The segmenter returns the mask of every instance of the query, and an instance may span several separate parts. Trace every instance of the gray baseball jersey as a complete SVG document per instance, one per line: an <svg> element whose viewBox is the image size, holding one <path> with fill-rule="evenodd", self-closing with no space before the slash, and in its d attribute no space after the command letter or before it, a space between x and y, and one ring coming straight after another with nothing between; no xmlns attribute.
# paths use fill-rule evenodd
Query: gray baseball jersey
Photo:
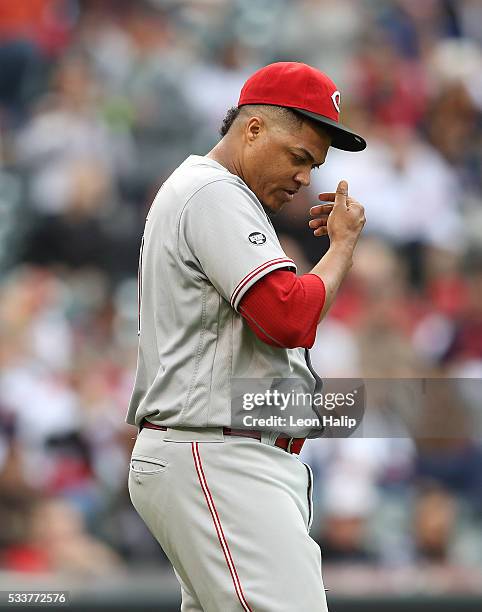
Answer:
<svg viewBox="0 0 482 612"><path fill-rule="evenodd" d="M213 160L193 155L177 168L160 189L148 214L141 249L139 265L139 342L137 372L126 421L137 427L144 416L153 422L171 427L218 427L231 425L231 382L233 378L297 378L305 381L307 393L313 390L315 381L305 361L304 349L286 349L264 344L251 330L237 310L245 292L265 275L276 269L287 268L296 269L294 262L284 253L271 222L257 197L241 179Z"/></svg>

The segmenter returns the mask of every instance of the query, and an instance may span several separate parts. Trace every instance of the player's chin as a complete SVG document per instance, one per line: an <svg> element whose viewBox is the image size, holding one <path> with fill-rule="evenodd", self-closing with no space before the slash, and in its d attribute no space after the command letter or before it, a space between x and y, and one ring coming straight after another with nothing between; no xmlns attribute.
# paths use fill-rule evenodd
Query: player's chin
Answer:
<svg viewBox="0 0 482 612"><path fill-rule="evenodd" d="M274 214L278 213L291 198L287 197L288 193L279 190L269 195L271 196L266 197L263 203L266 209L267 208Z"/></svg>

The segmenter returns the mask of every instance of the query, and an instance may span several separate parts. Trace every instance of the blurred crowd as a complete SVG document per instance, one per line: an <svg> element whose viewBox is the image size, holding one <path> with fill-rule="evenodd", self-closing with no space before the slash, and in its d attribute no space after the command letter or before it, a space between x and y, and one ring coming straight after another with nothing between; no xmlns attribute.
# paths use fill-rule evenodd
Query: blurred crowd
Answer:
<svg viewBox="0 0 482 612"><path fill-rule="evenodd" d="M297 261L299 273L307 272L327 248L327 239L313 237L306 222L319 192L333 191L341 177L348 180L350 193L366 206L367 224L353 268L327 320L321 324L311 357L321 377L482 379L482 4L477 0L33 0L0 4L0 569L23 572L71 572L86 575L125 570L130 565L163 565L164 557L131 506L126 487L129 454L137 431L123 423L136 363L137 257L146 213L156 191L171 171L191 153L204 154L215 144L225 111L236 103L242 83L256 68L273 61L305 61L329 73L342 91L342 120L368 140L367 151L355 154L330 150L325 165L313 173L312 184L274 220L286 252ZM464 420L465 407L460 405L453 436L440 438L336 439L309 441L303 454L317 472L313 534L321 544L325 562L401 567L416 564L482 567L482 440Z"/></svg>

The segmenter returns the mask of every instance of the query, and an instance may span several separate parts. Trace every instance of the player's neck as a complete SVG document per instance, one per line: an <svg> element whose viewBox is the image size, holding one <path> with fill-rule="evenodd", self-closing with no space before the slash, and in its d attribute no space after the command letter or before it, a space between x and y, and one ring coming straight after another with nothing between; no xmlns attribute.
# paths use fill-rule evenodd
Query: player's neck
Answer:
<svg viewBox="0 0 482 612"><path fill-rule="evenodd" d="M223 166L231 173L239 177L244 180L242 172L239 166L236 162L233 155L228 151L222 139L210 152L205 156L217 162Z"/></svg>

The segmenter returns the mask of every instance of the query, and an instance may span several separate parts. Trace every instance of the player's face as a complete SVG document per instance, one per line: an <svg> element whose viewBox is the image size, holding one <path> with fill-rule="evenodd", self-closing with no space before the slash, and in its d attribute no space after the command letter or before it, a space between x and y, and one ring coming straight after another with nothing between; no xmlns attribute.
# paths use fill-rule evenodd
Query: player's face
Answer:
<svg viewBox="0 0 482 612"><path fill-rule="evenodd" d="M265 207L275 213L294 198L295 193L302 187L310 185L311 172L324 163L332 139L321 127L310 121L303 121L301 127L294 126L290 128L262 122L245 151L243 173L244 180Z"/></svg>

